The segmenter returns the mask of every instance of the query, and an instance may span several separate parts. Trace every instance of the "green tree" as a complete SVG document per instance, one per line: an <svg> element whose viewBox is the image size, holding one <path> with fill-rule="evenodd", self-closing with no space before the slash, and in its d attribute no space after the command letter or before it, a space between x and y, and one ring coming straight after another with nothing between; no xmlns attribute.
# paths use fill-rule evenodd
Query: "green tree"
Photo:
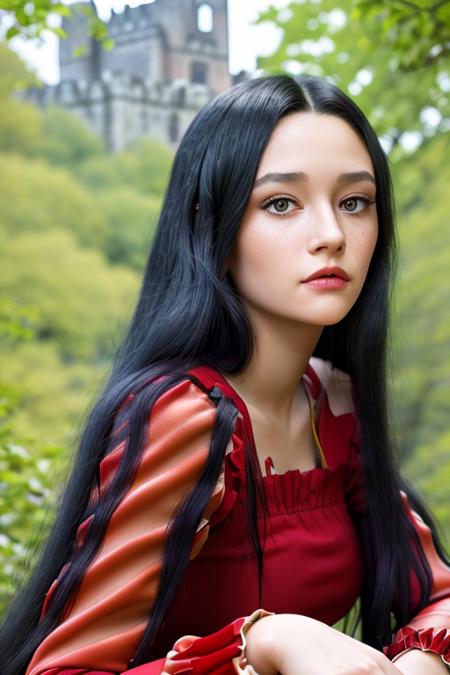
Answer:
<svg viewBox="0 0 450 675"><path fill-rule="evenodd" d="M153 195L159 198L165 190L173 159L173 153L166 145L156 139L144 137L134 142L125 150L108 157L91 157L74 169L81 180L93 190L115 189L124 187L128 187L145 195Z"/></svg>
<svg viewBox="0 0 450 675"><path fill-rule="evenodd" d="M74 236L69 232L55 230L46 232L34 233L27 232L4 240L0 252L0 267L2 271L2 291L21 305L31 305L38 308L39 316L35 329L37 339L43 341L56 341L63 362L70 363L79 360L105 366L112 354L119 327L118 321L129 300L136 278L129 269L116 267L113 272L101 252L80 248Z"/></svg>
<svg viewBox="0 0 450 675"><path fill-rule="evenodd" d="M39 86L39 82L36 77L27 67L17 54L10 49L6 43L0 41L0 101L10 96L12 92L22 91L31 86Z"/></svg>
<svg viewBox="0 0 450 675"><path fill-rule="evenodd" d="M378 36L385 42L398 54L400 67L404 70L420 70L438 62L447 63L450 55L450 0L396 0L386 3L379 0L358 0L355 11L357 17L359 11L364 20L371 23Z"/></svg>
<svg viewBox="0 0 450 675"><path fill-rule="evenodd" d="M109 190L99 191L96 196L97 204L107 221L107 235L104 250L110 262L116 264L125 265L139 272L144 268L161 207L161 199L135 192L128 187L119 187L115 190Z"/></svg>
<svg viewBox="0 0 450 675"><path fill-rule="evenodd" d="M26 561L30 551L41 539L45 513L42 503L49 493L50 479L47 470L51 460L59 450L54 446L47 445L40 448L39 459L35 459L29 449L25 447L17 430L12 422L14 412L20 408L22 398L18 385L8 384L3 373L0 382L0 482L2 497L0 504L0 614L6 601L13 592L19 580L25 573ZM29 342L34 338L33 325L36 315L33 307L21 306L11 301L1 298L0 303L0 349L8 344L9 348Z"/></svg>
<svg viewBox="0 0 450 675"><path fill-rule="evenodd" d="M35 77L26 67L19 57L4 44L0 42L0 152L9 151L14 151L32 155L38 152L42 131L42 123L40 113L34 106L16 99L13 95L20 95L28 86L37 86L38 82Z"/></svg>
<svg viewBox="0 0 450 675"><path fill-rule="evenodd" d="M105 155L106 149L103 139L91 131L85 122L73 114L60 107L54 105L46 108L42 114L42 138L40 154L47 159L50 163L71 166L92 157Z"/></svg>
<svg viewBox="0 0 450 675"><path fill-rule="evenodd" d="M11 24L5 35L7 41L19 35L26 39L40 38L45 31L52 32L62 39L66 38L67 34L61 26L56 26L51 18L62 17L70 18L74 12L81 12L87 17L86 26L88 35L99 41L104 48L112 48L113 42L108 36L106 24L99 19L94 3L77 2L71 7L58 0L34 0L30 2L19 0L0 0L0 13L9 19Z"/></svg>
<svg viewBox="0 0 450 675"><path fill-rule="evenodd" d="M430 443L446 432L448 425L447 409L450 402L450 321L446 311L450 289L450 282L447 271L450 266L450 251L445 225L448 219L447 186L450 179L450 168L446 159L450 151L450 137L446 134L440 134L427 141L415 155L413 164L406 159L394 166L394 182L396 187L401 254L395 307L396 313L394 336L397 347L395 361L399 375L397 400L401 401L398 422L402 432L404 457L410 456L417 447Z"/></svg>
<svg viewBox="0 0 450 675"><path fill-rule="evenodd" d="M387 146L395 146L406 139L405 132L415 132L425 137L448 128L450 113L448 59L430 62L418 72L412 71L406 72L400 68L400 57L391 44L389 35L380 31L375 20L364 19L360 3L355 0L319 0L315 3L302 1L288 3L287 9L279 10L272 6L260 13L256 23L270 22L280 30L280 44L272 55L258 59L258 66L267 72L307 73L331 78L335 83L350 95L365 112L378 134L384 138ZM402 144L391 156L392 161L403 153Z"/></svg>
<svg viewBox="0 0 450 675"><path fill-rule="evenodd" d="M78 182L67 169L52 167L42 160L26 158L16 155L2 155L0 165L0 183L2 187L0 194L0 229L3 236L12 237L25 232L43 233L48 230L66 230L72 232L82 245L100 249L104 248L107 235L107 221L97 205L95 197L86 187Z"/></svg>

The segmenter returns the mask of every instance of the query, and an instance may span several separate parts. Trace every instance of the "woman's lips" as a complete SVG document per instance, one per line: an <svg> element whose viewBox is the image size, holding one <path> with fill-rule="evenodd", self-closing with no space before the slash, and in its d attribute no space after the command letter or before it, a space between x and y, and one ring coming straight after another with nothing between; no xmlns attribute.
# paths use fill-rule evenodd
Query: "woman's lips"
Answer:
<svg viewBox="0 0 450 675"><path fill-rule="evenodd" d="M336 276L325 276L317 278L302 283L312 288L323 290L341 289L346 287L348 281Z"/></svg>

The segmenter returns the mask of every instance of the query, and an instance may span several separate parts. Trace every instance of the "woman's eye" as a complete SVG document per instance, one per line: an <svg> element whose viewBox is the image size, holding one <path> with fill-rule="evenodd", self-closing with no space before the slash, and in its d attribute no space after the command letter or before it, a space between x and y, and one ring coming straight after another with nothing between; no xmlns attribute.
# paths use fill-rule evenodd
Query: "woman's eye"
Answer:
<svg viewBox="0 0 450 675"><path fill-rule="evenodd" d="M261 205L262 209L275 216L283 216L291 213L296 207L296 201L291 197L283 195L271 197ZM344 199L340 204L344 211L349 214L358 215L367 209L367 207L375 202L375 200L363 195L353 195Z"/></svg>
<svg viewBox="0 0 450 675"><path fill-rule="evenodd" d="M350 197L345 198L341 203L345 208L346 211L350 213L354 213L358 214L365 210L369 205L374 203L376 200L360 195L355 195ZM357 203L362 201L363 207L358 209Z"/></svg>
<svg viewBox="0 0 450 675"><path fill-rule="evenodd" d="M292 211L292 209L289 209L289 204L295 205L292 198L281 196L273 197L262 204L262 208L268 212L273 215L281 216ZM269 207L273 207L273 210L269 210Z"/></svg>

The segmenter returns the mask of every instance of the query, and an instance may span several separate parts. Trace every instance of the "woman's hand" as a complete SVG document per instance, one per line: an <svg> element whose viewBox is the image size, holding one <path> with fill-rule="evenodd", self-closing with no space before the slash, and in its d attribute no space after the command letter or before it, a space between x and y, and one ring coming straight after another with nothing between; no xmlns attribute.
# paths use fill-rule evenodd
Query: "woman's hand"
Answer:
<svg viewBox="0 0 450 675"><path fill-rule="evenodd" d="M428 675L443 675L448 674L448 667L438 654L417 649L413 649L395 658L395 666L405 675L421 675L425 673Z"/></svg>
<svg viewBox="0 0 450 675"><path fill-rule="evenodd" d="M247 634L246 659L260 675L274 675L279 672L283 675L342 675L377 674L400 675L401 671L381 652L321 622L302 615L290 614L280 614L261 618L251 627Z"/></svg>

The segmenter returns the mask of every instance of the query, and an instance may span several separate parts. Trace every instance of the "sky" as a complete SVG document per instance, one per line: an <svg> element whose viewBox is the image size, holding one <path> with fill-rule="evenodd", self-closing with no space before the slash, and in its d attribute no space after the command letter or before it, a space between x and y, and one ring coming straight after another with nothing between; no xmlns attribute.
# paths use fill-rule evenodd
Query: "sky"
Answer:
<svg viewBox="0 0 450 675"><path fill-rule="evenodd" d="M278 30L269 24L263 24L259 26L251 26L252 21L256 18L258 12L272 5L282 9L288 4L288 0L228 0L229 26L229 66L231 74L244 70L253 71L256 66L256 55L268 55L277 47L280 37ZM11 40L9 44L37 73L41 80L49 84L56 84L59 80L58 55L58 38L51 33L47 31L43 45L39 46L36 42L31 43L18 37ZM100 16L103 20L107 20L113 8L115 12L121 12L126 5L135 6L144 3L137 0L126 3L121 0L96 0L96 5ZM8 24L5 19L0 35L7 29Z"/></svg>

